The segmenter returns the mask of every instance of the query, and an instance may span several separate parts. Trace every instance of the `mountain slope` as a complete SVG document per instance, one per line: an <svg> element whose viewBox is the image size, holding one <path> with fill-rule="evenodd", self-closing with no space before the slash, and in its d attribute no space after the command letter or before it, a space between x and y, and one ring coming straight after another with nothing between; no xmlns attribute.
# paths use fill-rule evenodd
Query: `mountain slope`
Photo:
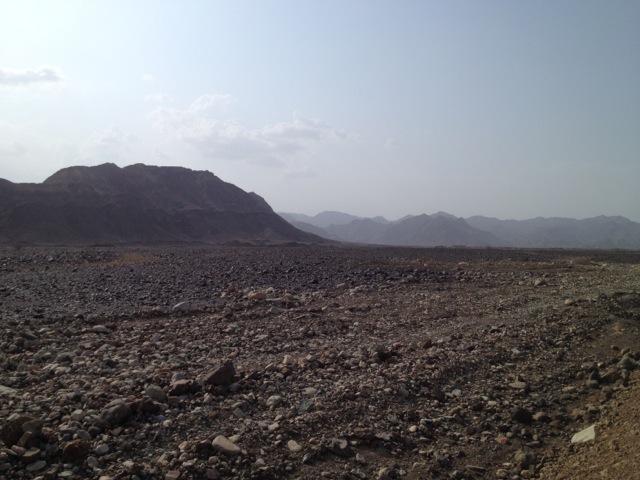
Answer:
<svg viewBox="0 0 640 480"><path fill-rule="evenodd" d="M421 246L441 246L454 245L477 246L498 246L503 245L502 241L490 233L475 228L469 225L462 219L446 214L439 213L434 215L407 216L405 219L394 222L382 223L374 219L358 219L343 225L332 225L324 229L326 238L338 239L351 242L384 245ZM319 230L314 230L316 234L321 234Z"/></svg>
<svg viewBox="0 0 640 480"><path fill-rule="evenodd" d="M222 243L234 241L247 242L312 242L323 241L319 237L300 231L279 217L262 198L221 180L210 172L194 171L179 167L157 167L138 164L122 168L110 163L93 167L70 167L59 171L40 184L14 184L5 180L0 181L0 243L72 244L198 242Z"/></svg>
<svg viewBox="0 0 640 480"><path fill-rule="evenodd" d="M398 220L390 222L382 217L370 218L361 218L335 212L331 212L334 218L356 218L348 223L334 224L322 228L314 223L317 217L304 216L311 221L307 223L293 223L303 230L334 240L373 244L416 246L450 246L454 245L477 246L496 246L530 248L561 248L640 249L640 224L619 216L601 216L579 220L568 218L536 218L525 220L502 220L495 218L476 216L464 219L442 212L431 215L408 215ZM285 214L295 219L296 214Z"/></svg>

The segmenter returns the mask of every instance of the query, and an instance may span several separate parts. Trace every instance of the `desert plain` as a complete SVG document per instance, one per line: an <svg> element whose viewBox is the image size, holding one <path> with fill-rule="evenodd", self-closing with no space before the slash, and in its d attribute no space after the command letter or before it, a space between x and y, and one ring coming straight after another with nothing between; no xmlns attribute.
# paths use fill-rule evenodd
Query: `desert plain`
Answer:
<svg viewBox="0 0 640 480"><path fill-rule="evenodd" d="M640 251L302 246L288 246L0 247L0 479L314 479L503 479L638 478L639 456ZM585 442L573 435L586 430Z"/></svg>

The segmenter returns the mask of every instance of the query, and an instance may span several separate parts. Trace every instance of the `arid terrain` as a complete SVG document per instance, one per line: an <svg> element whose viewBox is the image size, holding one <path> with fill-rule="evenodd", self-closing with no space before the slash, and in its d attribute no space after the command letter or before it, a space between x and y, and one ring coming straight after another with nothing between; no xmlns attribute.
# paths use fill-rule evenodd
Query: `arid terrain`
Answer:
<svg viewBox="0 0 640 480"><path fill-rule="evenodd" d="M0 480L17 479L327 479L638 479L640 415L640 252L563 250L368 248L305 246L259 247L192 247L148 248L0 248ZM595 440L571 444L573 435L595 424Z"/></svg>

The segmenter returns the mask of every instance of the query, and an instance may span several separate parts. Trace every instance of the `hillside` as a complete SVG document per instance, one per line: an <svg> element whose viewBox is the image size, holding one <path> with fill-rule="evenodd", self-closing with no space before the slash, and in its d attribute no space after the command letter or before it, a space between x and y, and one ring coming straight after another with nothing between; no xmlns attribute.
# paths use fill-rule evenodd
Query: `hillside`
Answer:
<svg viewBox="0 0 640 480"><path fill-rule="evenodd" d="M266 243L323 241L318 237L298 230L278 216L262 198L254 193L248 193L206 171L195 171L179 167L158 167L139 164L121 168L113 164L105 164L93 167L70 167L59 171L40 184L15 184L4 180L0 181L0 244L61 244L70 245L193 242L217 243L236 242Z"/></svg>

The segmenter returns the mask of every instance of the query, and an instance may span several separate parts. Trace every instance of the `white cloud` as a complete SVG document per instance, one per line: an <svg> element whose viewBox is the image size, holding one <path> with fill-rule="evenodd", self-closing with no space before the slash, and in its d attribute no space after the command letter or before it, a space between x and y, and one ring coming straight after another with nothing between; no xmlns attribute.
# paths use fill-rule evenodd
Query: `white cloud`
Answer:
<svg viewBox="0 0 640 480"><path fill-rule="evenodd" d="M153 82L155 79L153 75L148 73L142 76L142 79L147 82Z"/></svg>
<svg viewBox="0 0 640 480"><path fill-rule="evenodd" d="M19 70L0 67L0 85L17 86L22 86L37 83L54 83L61 82L63 79L61 75L57 69L52 67L43 66L35 70Z"/></svg>
<svg viewBox="0 0 640 480"><path fill-rule="evenodd" d="M231 95L202 95L186 109L166 108L158 108L149 115L155 126L164 133L194 147L205 157L254 162L265 164L278 165L285 159L297 155L309 154L311 144L332 139L347 139L349 135L336 129L322 120L304 118L295 112L291 121L268 124L260 128L249 128L236 120L223 118L224 108L236 101Z"/></svg>
<svg viewBox="0 0 640 480"><path fill-rule="evenodd" d="M99 134L93 136L83 145L80 156L92 162L102 163L103 162L114 162L125 159L129 157L134 147L138 146L139 138L133 134L124 134L117 129L112 127Z"/></svg>

